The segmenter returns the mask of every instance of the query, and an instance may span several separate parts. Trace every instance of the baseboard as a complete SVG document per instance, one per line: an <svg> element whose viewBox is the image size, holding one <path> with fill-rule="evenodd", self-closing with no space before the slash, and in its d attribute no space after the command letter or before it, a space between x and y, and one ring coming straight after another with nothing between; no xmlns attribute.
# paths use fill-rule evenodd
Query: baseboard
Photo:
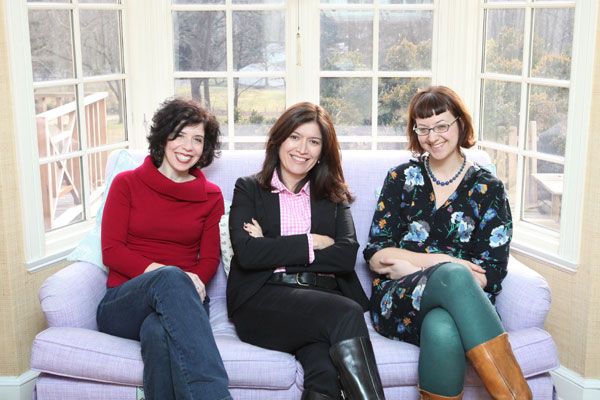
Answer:
<svg viewBox="0 0 600 400"><path fill-rule="evenodd" d="M559 400L595 400L600 399L600 380L596 379L587 379L568 369L562 366L551 372L552 378L557 391Z"/></svg>
<svg viewBox="0 0 600 400"><path fill-rule="evenodd" d="M0 376L0 399L5 400L31 400L36 378L37 378L40 372L30 370L19 376Z"/></svg>

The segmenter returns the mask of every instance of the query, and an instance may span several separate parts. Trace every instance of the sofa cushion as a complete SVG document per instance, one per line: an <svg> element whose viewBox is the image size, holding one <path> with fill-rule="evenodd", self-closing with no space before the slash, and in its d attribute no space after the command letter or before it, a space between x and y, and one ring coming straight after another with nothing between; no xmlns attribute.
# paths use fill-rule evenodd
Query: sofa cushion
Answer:
<svg viewBox="0 0 600 400"><path fill-rule="evenodd" d="M143 367L140 343L136 341L122 338L87 329L64 327L51 327L38 334L33 342L30 368L38 371L72 378L136 386L142 385L142 379Z"/></svg>
<svg viewBox="0 0 600 400"><path fill-rule="evenodd" d="M378 334L373 328L368 316L367 323L382 381L384 387L406 386L417 385L418 381L418 366L419 348L414 345L386 338ZM558 367L558 357L556 347L550 335L545 331L538 328L530 328L509 333L509 339L517 360L522 367L525 377L535 376L552 370ZM471 386L481 386L480 380L471 366L468 366L465 384Z"/></svg>
<svg viewBox="0 0 600 400"><path fill-rule="evenodd" d="M142 386L143 363L141 357L140 342L109 335L88 329L61 327L49 328L37 335L32 346L31 368L38 371L71 378L125 385ZM240 341L233 325L227 317L225 298L211 299L210 319L215 339L228 374L230 387L279 389L286 390L295 385L296 373L295 358L290 354L263 349Z"/></svg>
<svg viewBox="0 0 600 400"><path fill-rule="evenodd" d="M295 357L289 354L265 349L242 342L237 335L234 325L227 317L226 300L223 296L211 300L210 307L210 322L218 347L229 377L229 385L233 387L287 389L294 384L296 377Z"/></svg>

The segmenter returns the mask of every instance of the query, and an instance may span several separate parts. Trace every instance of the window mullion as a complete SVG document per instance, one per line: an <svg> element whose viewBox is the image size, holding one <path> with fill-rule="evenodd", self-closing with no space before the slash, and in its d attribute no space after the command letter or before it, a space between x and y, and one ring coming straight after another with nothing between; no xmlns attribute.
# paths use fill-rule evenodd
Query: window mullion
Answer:
<svg viewBox="0 0 600 400"><path fill-rule="evenodd" d="M528 113L528 102L529 86L527 79L529 75L530 61L530 51L532 28L532 12L531 8L525 8L522 62L520 99L518 136L517 151L517 159L516 190L517 198L521 201L515 202L517 209L513 212L513 216L518 216L519 221L524 221L525 195L525 190L524 186L526 161L523 153L526 148L526 138L528 131L527 127Z"/></svg>
<svg viewBox="0 0 600 400"><path fill-rule="evenodd" d="M379 18L380 14L379 5L379 0L375 0L375 5L373 11L373 42L372 46L373 50L372 55L372 96L371 111L372 115L371 120L371 135L372 137L371 150L376 150L377 146L378 124L378 100L379 62Z"/></svg>
<svg viewBox="0 0 600 400"><path fill-rule="evenodd" d="M300 43L301 57L301 64L298 68L297 79L298 77L298 88L296 101L309 101L319 105L320 99L320 14L319 0L298 0L298 8L301 37Z"/></svg>
<svg viewBox="0 0 600 400"><path fill-rule="evenodd" d="M33 100L33 75L31 65L31 53L28 20L28 8L26 2L16 1L4 2L7 28L10 75L12 91L14 132L16 133L17 155L20 167L19 174L22 211L25 254L27 261L42 259L45 254L45 242L44 219L42 207L42 194L39 168L27 168L23 166L34 166L39 165L39 154L38 149L35 118L35 108Z"/></svg>
<svg viewBox="0 0 600 400"><path fill-rule="evenodd" d="M298 0L293 2L286 2L285 17L285 38L286 60L285 68L286 108L290 105L295 103L297 98L300 85L298 80L300 65L297 64L301 61L301 55L298 54L302 48L296 36L297 32L300 35Z"/></svg>
<svg viewBox="0 0 600 400"><path fill-rule="evenodd" d="M233 17L231 7L231 0L226 0L226 43L227 49L226 53L227 87L228 115L228 127L229 149L231 150L235 149L235 125L234 92L233 63L233 23L232 19Z"/></svg>
<svg viewBox="0 0 600 400"><path fill-rule="evenodd" d="M80 149L83 153L81 157L77 157L77 162L80 163L80 177L82 192L80 195L82 197L83 215L84 220L89 219L91 207L89 173L89 166L87 153L88 149L87 136L87 119L85 101L85 94L84 85L82 81L83 73L80 21L80 10L76 7L72 12L72 22L75 69L77 101L78 130Z"/></svg>

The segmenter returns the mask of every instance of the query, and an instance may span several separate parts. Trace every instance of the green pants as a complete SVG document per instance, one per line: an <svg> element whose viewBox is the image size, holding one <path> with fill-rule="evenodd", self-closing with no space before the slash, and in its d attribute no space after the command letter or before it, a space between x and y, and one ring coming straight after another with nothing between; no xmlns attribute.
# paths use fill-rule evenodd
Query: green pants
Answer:
<svg viewBox="0 0 600 400"><path fill-rule="evenodd" d="M469 269L459 264L448 263L441 266L430 276L422 296L420 311L422 315L419 366L419 384L421 388L431 393L449 397L456 396L463 391L466 367L466 358L465 353L474 347L503 333L504 329L495 309L476 281Z"/></svg>

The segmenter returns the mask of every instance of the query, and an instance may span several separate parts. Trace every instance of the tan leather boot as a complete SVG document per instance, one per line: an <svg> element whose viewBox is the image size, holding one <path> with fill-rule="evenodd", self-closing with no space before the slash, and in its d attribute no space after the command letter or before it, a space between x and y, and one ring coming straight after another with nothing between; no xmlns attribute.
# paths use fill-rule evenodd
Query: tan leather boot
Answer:
<svg viewBox="0 0 600 400"><path fill-rule="evenodd" d="M459 395L452 397L448 397L430 393L424 390L419 388L420 398L420 400L445 400L443 399L450 400L460 400L464 397L462 391Z"/></svg>
<svg viewBox="0 0 600 400"><path fill-rule="evenodd" d="M466 355L484 384L485 387L492 398L496 400L514 399L521 400L532 400L532 394L530 389L517 362L509 342L507 332L496 337L475 347L467 352Z"/></svg>

